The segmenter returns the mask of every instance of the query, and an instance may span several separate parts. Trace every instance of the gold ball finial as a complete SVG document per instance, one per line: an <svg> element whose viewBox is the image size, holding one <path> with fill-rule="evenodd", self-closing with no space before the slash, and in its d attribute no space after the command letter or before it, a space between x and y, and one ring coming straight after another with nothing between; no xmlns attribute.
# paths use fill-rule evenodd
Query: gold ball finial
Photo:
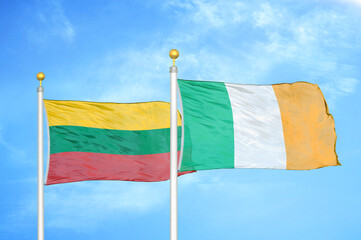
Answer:
<svg viewBox="0 0 361 240"><path fill-rule="evenodd" d="M170 49L169 56L173 59L174 59L178 58L179 54L178 50L174 49L172 49L171 51Z"/></svg>
<svg viewBox="0 0 361 240"><path fill-rule="evenodd" d="M36 76L36 77L40 82L40 87L42 82L45 78L45 74L41 72L39 72Z"/></svg>
<svg viewBox="0 0 361 240"><path fill-rule="evenodd" d="M179 54L178 50L174 49L172 49L171 51L170 49L169 55L171 59L172 57L173 61L173 66L175 66L175 59L178 58Z"/></svg>
<svg viewBox="0 0 361 240"><path fill-rule="evenodd" d="M41 72L39 72L36 76L36 78L40 81L44 80L45 78L45 74Z"/></svg>

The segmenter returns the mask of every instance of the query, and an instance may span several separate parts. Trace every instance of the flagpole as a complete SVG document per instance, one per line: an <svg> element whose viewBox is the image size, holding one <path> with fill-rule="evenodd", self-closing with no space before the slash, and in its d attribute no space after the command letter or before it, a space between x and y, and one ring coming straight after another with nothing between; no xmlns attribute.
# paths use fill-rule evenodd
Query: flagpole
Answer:
<svg viewBox="0 0 361 240"><path fill-rule="evenodd" d="M173 66L170 67L171 94L171 98L170 102L171 104L170 119L171 123L170 128L171 135L170 133L170 240L177 240L178 235L177 228L177 181L178 171L177 148L177 75L178 69L175 65L175 59L179 56L179 52L175 49L169 51L169 55L173 60Z"/></svg>
<svg viewBox="0 0 361 240"><path fill-rule="evenodd" d="M40 85L37 89L38 97L38 240L44 240L44 182L43 177L44 179L43 172L44 155L43 150L43 94L44 90L42 86L41 85L43 79L44 81L45 75L41 72L39 72L36 77L40 81Z"/></svg>

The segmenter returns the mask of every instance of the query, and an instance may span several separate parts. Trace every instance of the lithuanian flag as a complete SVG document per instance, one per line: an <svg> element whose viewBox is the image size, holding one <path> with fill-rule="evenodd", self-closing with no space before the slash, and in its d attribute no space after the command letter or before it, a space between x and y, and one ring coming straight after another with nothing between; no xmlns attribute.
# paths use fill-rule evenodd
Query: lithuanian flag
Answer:
<svg viewBox="0 0 361 240"><path fill-rule="evenodd" d="M66 101L44 100L48 120L50 143L50 153L46 183L47 185L88 180L109 180L142 181L148 182L165 180L169 179L170 153L170 104L165 102L152 102L125 104L76 101ZM178 113L178 149L180 149L181 129L181 117Z"/></svg>

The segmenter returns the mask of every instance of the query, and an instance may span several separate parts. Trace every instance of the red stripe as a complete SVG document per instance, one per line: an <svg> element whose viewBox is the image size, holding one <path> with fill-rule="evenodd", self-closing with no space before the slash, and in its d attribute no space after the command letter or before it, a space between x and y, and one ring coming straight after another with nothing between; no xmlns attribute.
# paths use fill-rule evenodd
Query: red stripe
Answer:
<svg viewBox="0 0 361 240"><path fill-rule="evenodd" d="M51 154L50 158L48 174L46 185L91 180L118 180L127 181L150 182L168 180L170 175L170 166L169 161L170 157L170 153L155 154L147 155L120 155L100 153L76 152L64 152L60 153ZM191 172L180 172L178 176L189 173ZM178 152L178 157L179 159L180 152Z"/></svg>

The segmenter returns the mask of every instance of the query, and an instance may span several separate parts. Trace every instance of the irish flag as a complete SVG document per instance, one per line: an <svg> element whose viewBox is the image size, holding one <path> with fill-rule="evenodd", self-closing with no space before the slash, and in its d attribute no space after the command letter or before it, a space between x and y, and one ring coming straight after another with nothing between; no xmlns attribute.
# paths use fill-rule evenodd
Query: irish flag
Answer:
<svg viewBox="0 0 361 240"><path fill-rule="evenodd" d="M170 133L170 104L165 102L153 102L126 104L74 101L66 101L44 100L49 127L50 143L48 167L46 185L87 180L114 180L137 181L160 181L169 179ZM181 118L178 113L179 148L180 148L181 124Z"/></svg>
<svg viewBox="0 0 361 240"><path fill-rule="evenodd" d="M228 168L257 168L303 170L313 169L322 167L340 165L335 149L336 139L335 127L333 117L329 114L326 102L320 89L317 85L304 82L299 82L291 84L263 85L245 85L216 82L178 80L183 110L183 123L184 129L183 150L180 171Z"/></svg>

